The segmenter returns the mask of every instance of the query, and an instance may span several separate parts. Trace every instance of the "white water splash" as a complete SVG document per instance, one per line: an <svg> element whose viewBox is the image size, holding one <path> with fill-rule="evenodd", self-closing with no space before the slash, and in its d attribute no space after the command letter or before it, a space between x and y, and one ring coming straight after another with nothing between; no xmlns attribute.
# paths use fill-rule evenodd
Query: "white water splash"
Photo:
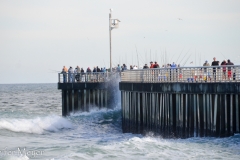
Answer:
<svg viewBox="0 0 240 160"><path fill-rule="evenodd" d="M44 132L45 131L56 132L62 129L67 128L65 129L73 128L73 126L70 121L69 121L66 119L59 116L49 116L45 117L39 117L32 119L11 119L3 118L5 119L0 119L0 129L4 129L9 130L15 132L23 132L28 133L43 134Z"/></svg>

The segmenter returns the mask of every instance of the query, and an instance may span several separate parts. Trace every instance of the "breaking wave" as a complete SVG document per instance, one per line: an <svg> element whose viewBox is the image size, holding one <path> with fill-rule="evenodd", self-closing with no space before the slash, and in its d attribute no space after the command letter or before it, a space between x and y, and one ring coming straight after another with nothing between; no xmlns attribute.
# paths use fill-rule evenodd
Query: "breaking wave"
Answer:
<svg viewBox="0 0 240 160"><path fill-rule="evenodd" d="M21 132L38 134L42 134L46 131L52 132L56 132L62 129L69 129L73 128L73 126L71 122L64 118L60 116L49 116L45 117L39 117L32 119L11 119L3 118L5 119L0 119L0 129L4 129L9 130L15 132Z"/></svg>

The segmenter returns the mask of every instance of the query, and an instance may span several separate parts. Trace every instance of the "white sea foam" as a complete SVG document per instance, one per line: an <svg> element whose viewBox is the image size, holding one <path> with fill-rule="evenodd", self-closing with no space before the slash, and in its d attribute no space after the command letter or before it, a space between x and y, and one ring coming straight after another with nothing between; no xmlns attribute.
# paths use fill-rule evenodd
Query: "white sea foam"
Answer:
<svg viewBox="0 0 240 160"><path fill-rule="evenodd" d="M43 134L44 132L45 131L56 132L60 130L61 129L68 128L72 128L73 126L70 121L69 121L66 119L59 116L57 116L53 115L55 116L39 117L32 119L11 119L3 118L5 119L0 119L0 129L6 129L15 132L21 132L30 133Z"/></svg>
<svg viewBox="0 0 240 160"><path fill-rule="evenodd" d="M79 116L90 116L94 114L98 114L105 113L109 112L116 111L120 110L120 108L108 109L104 108L100 109L97 107L93 107L88 111L90 112L82 112L70 113L71 118L72 117Z"/></svg>
<svg viewBox="0 0 240 160"><path fill-rule="evenodd" d="M25 155L21 156L12 156L4 157L8 160L29 160L29 158Z"/></svg>

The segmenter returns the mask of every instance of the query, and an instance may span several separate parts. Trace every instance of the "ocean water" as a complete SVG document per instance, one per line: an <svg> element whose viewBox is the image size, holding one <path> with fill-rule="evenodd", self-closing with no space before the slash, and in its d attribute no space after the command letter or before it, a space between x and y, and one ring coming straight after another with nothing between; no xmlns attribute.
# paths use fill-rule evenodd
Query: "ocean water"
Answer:
<svg viewBox="0 0 240 160"><path fill-rule="evenodd" d="M94 108L89 112L77 113L65 118L61 116L61 91L57 89L57 84L2 84L0 87L0 159L7 160L47 159L52 160L69 160L90 159L150 159L240 159L240 135L238 134L231 137L223 138L212 138L208 137L204 138L195 137L186 139L165 139L157 137L150 133L144 136L138 134L122 133L121 126L121 110L120 106L115 106L114 110L99 110Z"/></svg>

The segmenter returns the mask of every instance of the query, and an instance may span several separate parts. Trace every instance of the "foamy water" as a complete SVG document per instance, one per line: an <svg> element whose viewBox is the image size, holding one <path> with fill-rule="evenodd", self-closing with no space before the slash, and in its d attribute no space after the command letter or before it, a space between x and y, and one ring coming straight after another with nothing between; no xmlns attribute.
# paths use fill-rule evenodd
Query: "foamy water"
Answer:
<svg viewBox="0 0 240 160"><path fill-rule="evenodd" d="M59 116L49 116L45 117L39 117L32 119L10 119L6 118L4 119L0 119L0 129L4 129L15 132L21 132L28 133L43 134L44 132L45 131L56 132L62 129L68 128L67 129L73 128L72 127L72 123L67 120Z"/></svg>
<svg viewBox="0 0 240 160"><path fill-rule="evenodd" d="M65 118L61 116L61 92L57 90L57 84L23 84L21 85L0 85L0 159L12 160L43 159L55 160L72 159L150 159L240 159L240 135L236 135L232 137L224 138L201 138L197 137L185 139L164 139L160 137L155 137L151 132L144 136L138 134L122 133L121 126L121 110L119 106L112 110L92 108L90 112L79 113L71 114L71 116Z"/></svg>

